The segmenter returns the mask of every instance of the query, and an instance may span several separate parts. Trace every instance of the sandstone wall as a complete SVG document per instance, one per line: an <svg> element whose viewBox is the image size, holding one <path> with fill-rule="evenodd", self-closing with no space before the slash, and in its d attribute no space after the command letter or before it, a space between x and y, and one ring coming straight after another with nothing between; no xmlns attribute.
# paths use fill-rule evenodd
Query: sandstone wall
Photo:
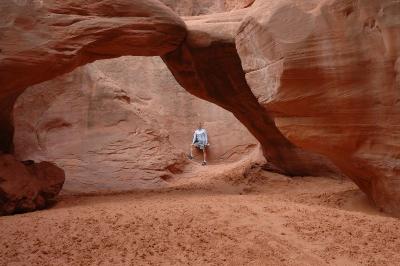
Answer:
<svg viewBox="0 0 400 266"><path fill-rule="evenodd" d="M398 113L399 91L400 11L398 0L325 0L317 1L271 0L257 1L250 9L193 17L185 17L185 23L169 9L156 0L89 1L83 10L80 1L56 1L47 3L34 18L40 18L30 23L27 11L5 25L2 34L0 65L0 133L2 150L11 151L12 124L9 115L14 100L27 86L51 79L82 65L101 59L126 55L161 56L180 84L189 92L200 98L217 104L233 113L260 142L265 156L272 165L286 174L301 175L336 172L332 163L354 180L363 191L382 209L396 214L400 214L399 171L399 117ZM127 100L124 95L116 97Z"/></svg>
<svg viewBox="0 0 400 266"><path fill-rule="evenodd" d="M11 119L12 107L17 97L29 86L52 79L58 76L69 72L78 67L97 60L119 57L124 55L145 56L159 56L173 50L180 45L186 34L186 29L182 20L172 10L156 0L121 0L117 1L111 0L104 1L90 0L79 1L73 0L59 1L9 0L0 2L0 82L1 86L0 97L0 151L7 152L12 152L12 143L13 127Z"/></svg>
<svg viewBox="0 0 400 266"><path fill-rule="evenodd" d="M246 74L247 81L253 93L267 112L274 116L278 127L290 141L303 149L325 155L358 184L378 206L387 211L399 213L400 199L399 179L400 171L400 115L399 111L400 89L399 74L400 38L400 1L362 1L336 0L334 1L287 1L273 2L257 1L252 11L248 13L242 24L235 42Z"/></svg>
<svg viewBox="0 0 400 266"><path fill-rule="evenodd" d="M160 58L124 57L117 59L100 61L78 69L69 74L27 89L19 98L14 108L14 119L16 131L14 138L15 152L20 159L32 159L36 161L53 161L66 171L66 179L65 190L87 192L101 190L122 190L136 188L154 187L166 185L164 180L184 170L187 163L186 157L192 138L192 133L199 121L203 121L210 136L209 163L227 163L240 159L254 149L257 142L237 120L227 111L210 103L193 97L178 85ZM201 160L199 153L196 160Z"/></svg>
<svg viewBox="0 0 400 266"><path fill-rule="evenodd" d="M162 2L168 6L180 15L183 16L195 16L209 14L218 13L244 8L250 6L255 0L182 0L178 1L174 0L162 0Z"/></svg>

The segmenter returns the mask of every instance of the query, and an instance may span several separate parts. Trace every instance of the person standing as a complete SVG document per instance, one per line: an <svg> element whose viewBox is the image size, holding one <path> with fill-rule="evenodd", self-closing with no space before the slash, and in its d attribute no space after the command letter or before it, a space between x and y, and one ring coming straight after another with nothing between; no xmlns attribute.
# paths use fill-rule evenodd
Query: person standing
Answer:
<svg viewBox="0 0 400 266"><path fill-rule="evenodd" d="M202 123L200 122L197 129L194 131L192 143L190 148L190 152L189 159L193 159L193 148L195 147L203 151L203 162L202 164L204 167L207 163L206 159L207 159L206 147L209 146L208 139L207 130L202 127Z"/></svg>

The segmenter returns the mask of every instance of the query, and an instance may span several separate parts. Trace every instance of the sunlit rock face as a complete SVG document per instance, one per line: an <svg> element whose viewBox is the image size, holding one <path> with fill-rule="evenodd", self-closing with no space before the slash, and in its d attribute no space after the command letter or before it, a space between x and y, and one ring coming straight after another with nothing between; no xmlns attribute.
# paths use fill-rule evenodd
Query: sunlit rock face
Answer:
<svg viewBox="0 0 400 266"><path fill-rule="evenodd" d="M180 15L183 16L194 16L218 13L245 8L251 6L255 0L179 0L181 1L173 0L162 0L162 2L168 6Z"/></svg>
<svg viewBox="0 0 400 266"><path fill-rule="evenodd" d="M170 178L185 170L192 134L199 122L203 122L210 136L209 163L227 163L239 160L248 155L255 147L257 142L237 120L226 110L192 96L179 86L160 58L138 57L124 57L117 59L100 61L75 70L71 73L30 88L19 98L14 108L14 119L16 131L14 138L16 156L22 159L46 160L54 162L66 171L66 182L64 190L74 192L85 192L109 190L115 191L139 188L151 188L165 186ZM199 153L196 160L202 159Z"/></svg>
<svg viewBox="0 0 400 266"><path fill-rule="evenodd" d="M400 42L400 3L396 1L336 1L279 1L269 2L257 1L252 11L248 13L243 22L236 40L236 44L246 75L247 81L258 101L274 117L278 127L291 142L304 149L325 155L358 184L378 206L389 212L400 214L400 118L399 107L400 93L399 70Z"/></svg>

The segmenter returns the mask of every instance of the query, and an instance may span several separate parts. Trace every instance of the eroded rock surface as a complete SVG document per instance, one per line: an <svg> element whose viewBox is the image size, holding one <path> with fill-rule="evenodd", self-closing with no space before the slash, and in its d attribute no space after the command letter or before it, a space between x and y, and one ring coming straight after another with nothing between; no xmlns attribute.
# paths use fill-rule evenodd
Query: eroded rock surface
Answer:
<svg viewBox="0 0 400 266"><path fill-rule="evenodd" d="M398 66L400 51L400 3L396 1L337 1L278 1L270 2L256 1L255 6L243 21L236 43L246 75L247 81L258 101L269 113L274 115L278 127L289 140L303 149L326 155L345 173L380 207L386 211L400 214L400 130L400 116L399 112L400 88Z"/></svg>
<svg viewBox="0 0 400 266"><path fill-rule="evenodd" d="M162 55L175 49L181 42L185 36L185 26L181 19L170 9L157 0L123 0L115 1L111 0L101 1L94 0L84 1L0 1L0 49L1 53L0 62L0 150L11 151L13 125L10 120L12 107L16 99L26 87L54 78L79 66L101 59L117 57L124 55L149 56Z"/></svg>
<svg viewBox="0 0 400 266"><path fill-rule="evenodd" d="M117 191L141 188L154 188L168 185L168 181L186 170L188 162L187 156L192 138L192 133L200 120L208 130L211 145L208 151L209 164L225 164L245 158L256 147L257 142L245 128L226 110L192 96L179 86L160 58L138 57L123 57L118 59L98 61L55 79L29 88L19 98L14 109L14 119L16 131L14 138L15 153L22 160L29 159L54 162L66 171L65 191L74 192ZM201 155L197 154L196 161L201 159Z"/></svg>
<svg viewBox="0 0 400 266"><path fill-rule="evenodd" d="M354 180L363 191L381 208L392 213L400 214L399 171L399 116L398 112L399 92L400 10L398 1L385 0L375 1L371 0L281 1L255 1L251 9L211 15L185 18L189 28L187 39L184 24L177 16L156 1L136 1L144 6L148 3L160 7L164 20L174 34L167 49L160 54L180 84L193 94L231 111L261 143L266 158L283 172L291 174L309 174L337 172L331 161ZM51 75L57 76L62 72L97 59L136 53L125 53L126 44L131 42L130 32L119 32L116 42L109 43L99 35L89 35L94 46L84 42L73 43L74 48L85 47L85 57L78 57L77 61L59 61L40 55L40 62L53 63ZM14 88L19 88L50 78L48 66L16 64L19 68L8 67L5 63L20 62L23 54L0 62L0 70L8 70L1 78L2 84L17 84ZM77 8L72 2L66 0L65 8L51 7L45 10L58 10L57 17L66 10L77 16L93 15L108 19L112 16L126 16L125 12L113 14L95 4L88 6L94 13ZM7 73L29 73L20 80L12 77L7 80ZM28 39L41 36L41 32L31 31L32 36L24 35ZM6 36L9 44L15 43L15 36ZM74 40L86 35L78 31ZM16 93L6 96L8 104ZM146 45L140 38L138 45ZM2 125L11 125L7 119ZM11 105L1 104L3 109ZM68 46L63 52L70 53ZM6 138L11 135L4 130ZM75 27L81 23L71 23ZM3 143L11 143L9 138Z"/></svg>
<svg viewBox="0 0 400 266"><path fill-rule="evenodd" d="M180 1L172 0L163 0L161 1L172 9L178 14L182 16L194 16L218 13L245 8L251 6L255 0L184 0Z"/></svg>
<svg viewBox="0 0 400 266"><path fill-rule="evenodd" d="M188 91L198 97L214 103L232 112L238 120L242 122L257 139L261 143L264 155L274 170L291 175L339 175L340 171L325 157L300 149L287 140L277 128L272 118L266 110L260 105L246 82L240 59L235 46L235 36L243 18L246 14L247 10L239 10L229 13L196 17L189 17L185 19L188 29L188 35L184 44L174 51L162 57L180 84Z"/></svg>
<svg viewBox="0 0 400 266"><path fill-rule="evenodd" d="M47 162L34 163L33 161L27 161L23 163L17 160L11 155L4 155L0 155L0 215L31 211L44 208L60 191L63 185L65 178L64 171L51 163Z"/></svg>

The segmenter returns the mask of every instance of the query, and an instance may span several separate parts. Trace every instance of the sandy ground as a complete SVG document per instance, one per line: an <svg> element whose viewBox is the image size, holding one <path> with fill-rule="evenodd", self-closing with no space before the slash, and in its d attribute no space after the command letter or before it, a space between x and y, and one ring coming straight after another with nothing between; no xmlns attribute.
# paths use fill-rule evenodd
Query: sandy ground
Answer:
<svg viewBox="0 0 400 266"><path fill-rule="evenodd" d="M172 188L155 191L147 191L116 194L83 196L63 195L51 209L38 212L0 218L0 265L400 265L400 220L386 216L371 206L361 192L350 182L319 177L289 178L276 174L264 172L244 177L237 173L221 174L219 166L208 166L208 168L199 168L199 177L171 180Z"/></svg>

